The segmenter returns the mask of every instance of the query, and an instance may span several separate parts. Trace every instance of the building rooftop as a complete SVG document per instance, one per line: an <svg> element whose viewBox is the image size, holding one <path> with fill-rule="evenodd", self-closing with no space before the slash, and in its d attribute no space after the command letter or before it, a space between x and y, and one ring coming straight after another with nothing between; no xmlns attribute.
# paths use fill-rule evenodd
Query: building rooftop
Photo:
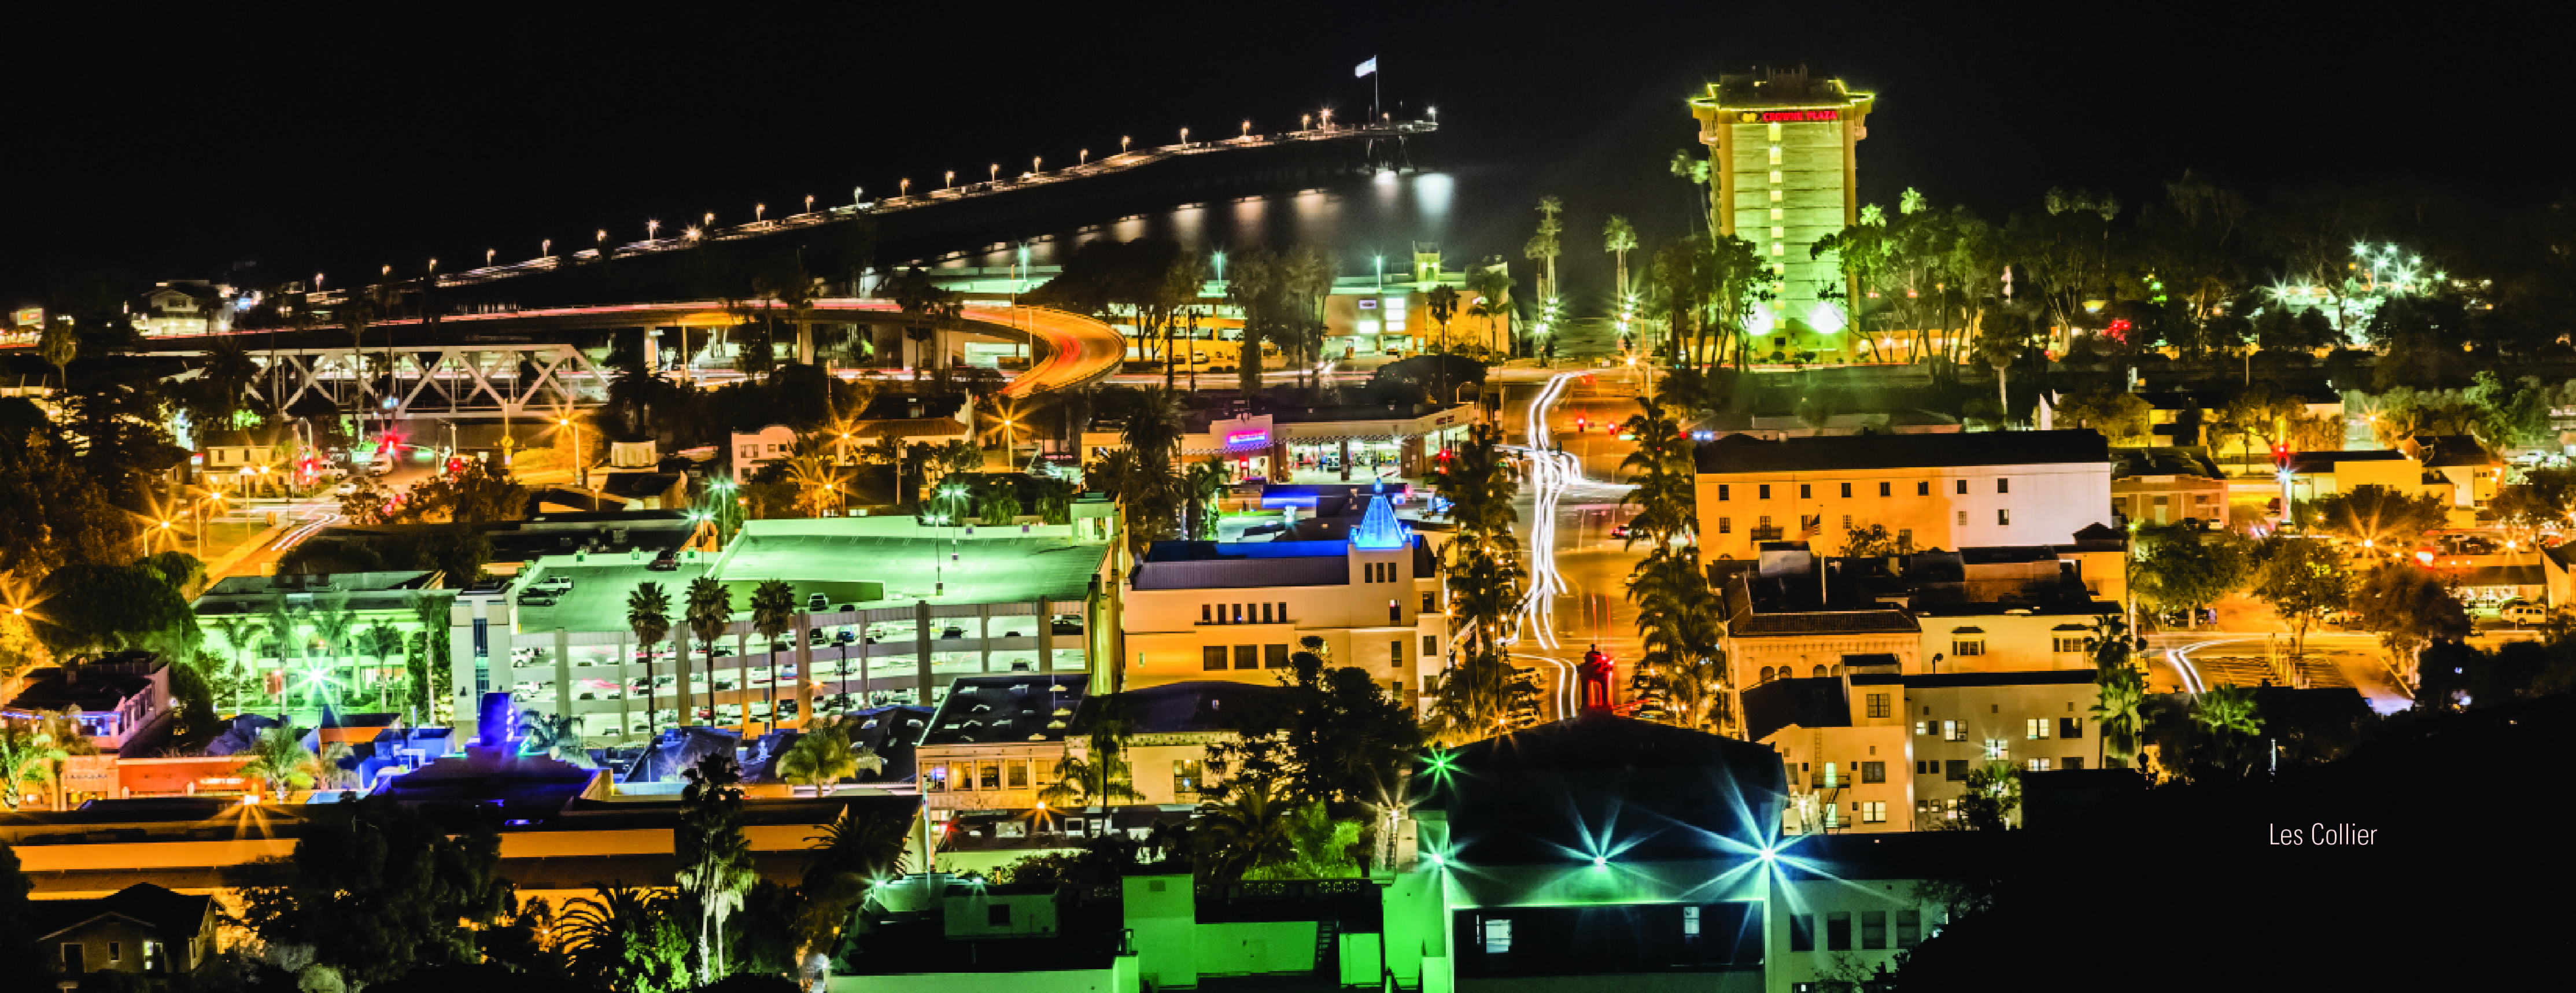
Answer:
<svg viewBox="0 0 2576 993"><path fill-rule="evenodd" d="M919 746L1061 742L1070 730L1073 718L1087 693L1088 675L1023 673L1008 675L961 677L953 682L929 728L918 741Z"/></svg>
<svg viewBox="0 0 2576 993"><path fill-rule="evenodd" d="M1200 679L1126 691L1114 697L1125 705L1125 716L1131 734L1175 734L1230 731L1239 717L1247 717L1267 706L1274 706L1289 697L1284 687ZM1098 709L1096 705L1083 708L1075 723L1075 733L1084 732Z"/></svg>
<svg viewBox="0 0 2576 993"><path fill-rule="evenodd" d="M1228 543L1192 541L1155 542L1136 568L1132 580L1134 590L1162 590L1347 585L1350 581L1348 559L1350 543L1342 540L1312 540Z"/></svg>
<svg viewBox="0 0 2576 993"><path fill-rule="evenodd" d="M105 916L116 915L140 922L160 931L157 939L166 943L186 942L203 928L214 907L213 895L186 895L149 883L136 883L104 898L32 901L27 935L41 942Z"/></svg>
<svg viewBox="0 0 2576 993"><path fill-rule="evenodd" d="M93 713L112 712L131 697L148 691L154 685L150 675L165 664L149 653L135 652L74 666L68 671L62 667L34 668L24 673L21 691L6 703L6 711L21 714L41 710L54 711L72 709Z"/></svg>
<svg viewBox="0 0 2576 993"><path fill-rule="evenodd" d="M1442 857L1461 865L1566 865L1616 853L1620 861L1682 861L1753 857L1777 831L1786 784L1778 755L1766 746L1591 710L1577 716L1462 746L1449 754L1446 769L1416 776L1417 807L1441 811L1447 820L1452 851Z"/></svg>
<svg viewBox="0 0 2576 993"><path fill-rule="evenodd" d="M2221 480L2225 476L2202 449L2173 447L2153 447L2149 448L2120 448L2112 450L2113 480L2144 476L2190 476Z"/></svg>
<svg viewBox="0 0 2576 993"><path fill-rule="evenodd" d="M1744 434L1730 435L1696 445L1697 471L1702 474L1770 473L1997 465L2106 464L2109 460L2108 444L2099 433L2089 430L1805 437L1771 441Z"/></svg>
<svg viewBox="0 0 2576 993"><path fill-rule="evenodd" d="M1911 674L1901 675L1880 673L1854 674L1849 677L1852 685L1902 685L1908 689L1925 689L2030 685L2069 685L2094 683L2098 677L2095 669L2077 669L1997 672Z"/></svg>

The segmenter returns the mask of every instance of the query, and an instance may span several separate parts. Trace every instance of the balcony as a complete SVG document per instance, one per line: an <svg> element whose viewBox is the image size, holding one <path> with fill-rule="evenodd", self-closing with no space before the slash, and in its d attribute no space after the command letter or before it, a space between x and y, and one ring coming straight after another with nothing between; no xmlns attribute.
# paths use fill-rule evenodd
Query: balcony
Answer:
<svg viewBox="0 0 2576 993"><path fill-rule="evenodd" d="M1776 541L1783 540L1785 536L1785 528L1773 526L1771 527L1756 527L1749 529L1749 540L1756 542Z"/></svg>

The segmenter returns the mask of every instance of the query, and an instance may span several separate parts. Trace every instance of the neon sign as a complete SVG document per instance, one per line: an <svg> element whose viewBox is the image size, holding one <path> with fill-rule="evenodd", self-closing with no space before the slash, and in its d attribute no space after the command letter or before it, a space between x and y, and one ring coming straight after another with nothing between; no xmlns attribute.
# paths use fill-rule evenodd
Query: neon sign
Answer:
<svg viewBox="0 0 2576 993"><path fill-rule="evenodd" d="M1798 110L1794 111L1770 111L1760 112L1757 116L1757 120L1764 123L1783 122L1818 122L1839 120L1839 110Z"/></svg>
<svg viewBox="0 0 2576 993"><path fill-rule="evenodd" d="M1266 428L1253 430L1229 432L1225 438L1225 444L1229 447L1244 445L1266 445L1269 441L1269 432Z"/></svg>

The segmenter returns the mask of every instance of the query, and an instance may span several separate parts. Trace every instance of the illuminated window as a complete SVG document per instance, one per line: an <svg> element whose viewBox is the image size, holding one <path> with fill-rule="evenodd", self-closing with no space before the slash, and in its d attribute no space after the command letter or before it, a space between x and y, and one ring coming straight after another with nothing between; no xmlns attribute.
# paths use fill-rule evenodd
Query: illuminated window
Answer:
<svg viewBox="0 0 2576 993"><path fill-rule="evenodd" d="M1682 932L1686 938L1696 938L1700 933L1700 914L1701 908L1696 906L1687 906L1683 908Z"/></svg>
<svg viewBox="0 0 2576 993"><path fill-rule="evenodd" d="M1782 164L1782 150L1777 144L1769 147L1768 151L1769 163L1775 165Z"/></svg>
<svg viewBox="0 0 2576 993"><path fill-rule="evenodd" d="M1773 226L1770 230L1770 237L1776 240L1785 238L1785 228L1782 226Z"/></svg>
<svg viewBox="0 0 2576 993"><path fill-rule="evenodd" d="M2084 726L2082 717L2067 717L2058 719L2058 725L2059 737L2065 739L2078 739L2084 737Z"/></svg>
<svg viewBox="0 0 2576 993"><path fill-rule="evenodd" d="M1860 801L1857 805L1862 823L1886 823L1886 805L1884 801ZM1869 912L1869 916L1880 916L1883 912Z"/></svg>
<svg viewBox="0 0 2576 993"><path fill-rule="evenodd" d="M1783 220L1785 216L1785 209L1778 207L1774 207L1770 209L1770 219L1775 220Z"/></svg>
<svg viewBox="0 0 2576 993"><path fill-rule="evenodd" d="M2051 760L2046 758L2033 758L2027 760L2027 771L2034 772L2045 772L2050 771Z"/></svg>
<svg viewBox="0 0 2576 993"><path fill-rule="evenodd" d="M1766 125L1767 129L1767 136L1770 141L1776 142L1781 140L1784 126L1779 122L1771 122Z"/></svg>
<svg viewBox="0 0 2576 993"><path fill-rule="evenodd" d="M1873 693L1866 696L1866 716L1872 718L1887 718L1891 716L1891 694L1885 693Z"/></svg>
<svg viewBox="0 0 2576 993"><path fill-rule="evenodd" d="M1769 174L1769 182L1774 185L1781 184L1783 173L1779 170L1771 170Z"/></svg>
<svg viewBox="0 0 2576 993"><path fill-rule="evenodd" d="M1507 919L1490 919L1485 921L1483 927L1484 949L1487 954L1501 954L1510 952L1512 941L1512 922Z"/></svg>
<svg viewBox="0 0 2576 993"><path fill-rule="evenodd" d="M2008 509L1997 509L1997 522L1998 526L2009 526L2010 522Z"/></svg>
<svg viewBox="0 0 2576 993"><path fill-rule="evenodd" d="M1779 242L1773 242L1770 246L1770 254L1774 256L1783 256L1785 253L1785 248L1783 244Z"/></svg>
<svg viewBox="0 0 2576 993"><path fill-rule="evenodd" d="M2034 718L2026 720L2026 739L2031 740L2048 740L2051 736L2050 718Z"/></svg>
<svg viewBox="0 0 2576 993"><path fill-rule="evenodd" d="M1966 727L1964 722L1953 720L1943 722L1945 740L1956 742L1966 742Z"/></svg>
<svg viewBox="0 0 2576 993"><path fill-rule="evenodd" d="M1777 203L1783 201L1783 191L1777 190L1771 190L1769 193L1769 198L1771 202Z"/></svg>
<svg viewBox="0 0 2576 993"><path fill-rule="evenodd" d="M2010 762L2010 741L2006 739L1989 739L1984 742L1986 761L1995 761Z"/></svg>

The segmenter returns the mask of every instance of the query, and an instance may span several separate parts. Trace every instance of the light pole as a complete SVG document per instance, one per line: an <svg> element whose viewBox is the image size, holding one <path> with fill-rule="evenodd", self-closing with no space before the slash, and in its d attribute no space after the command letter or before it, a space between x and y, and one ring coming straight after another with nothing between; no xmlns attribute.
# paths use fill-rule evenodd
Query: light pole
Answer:
<svg viewBox="0 0 2576 993"><path fill-rule="evenodd" d="M1121 141L1121 153L1124 154L1128 151L1131 141L1131 136L1122 136Z"/></svg>
<svg viewBox="0 0 2576 993"><path fill-rule="evenodd" d="M1080 150L1078 154L1078 166L1087 165L1088 149L1086 148Z"/></svg>
<svg viewBox="0 0 2576 993"><path fill-rule="evenodd" d="M568 418L559 418L558 425L570 430L573 444L571 457L575 465L578 479L578 486L587 490L587 466L582 454L577 424Z"/></svg>
<svg viewBox="0 0 2576 993"><path fill-rule="evenodd" d="M765 219L765 203L755 203L755 222L757 223Z"/></svg>
<svg viewBox="0 0 2576 993"><path fill-rule="evenodd" d="M551 239L541 239L541 257L551 258Z"/></svg>
<svg viewBox="0 0 2576 993"><path fill-rule="evenodd" d="M988 185L998 180L998 164L994 163L989 166L988 173Z"/></svg>
<svg viewBox="0 0 2576 993"><path fill-rule="evenodd" d="M955 170L949 170L944 173L942 190L949 189L953 184Z"/></svg>
<svg viewBox="0 0 2576 993"><path fill-rule="evenodd" d="M494 259L497 253L497 249L487 248L486 259L486 264L487 268L492 265Z"/></svg>
<svg viewBox="0 0 2576 993"><path fill-rule="evenodd" d="M1179 137L1180 143L1183 147L1187 147L1189 131L1187 127L1179 128Z"/></svg>
<svg viewBox="0 0 2576 993"><path fill-rule="evenodd" d="M899 181L899 197L908 198L909 178L904 178Z"/></svg>
<svg viewBox="0 0 2576 993"><path fill-rule="evenodd" d="M658 220L648 220L648 241L658 236Z"/></svg>
<svg viewBox="0 0 2576 993"><path fill-rule="evenodd" d="M805 197L805 213L812 213L813 204L815 200L815 196L810 194Z"/></svg>

